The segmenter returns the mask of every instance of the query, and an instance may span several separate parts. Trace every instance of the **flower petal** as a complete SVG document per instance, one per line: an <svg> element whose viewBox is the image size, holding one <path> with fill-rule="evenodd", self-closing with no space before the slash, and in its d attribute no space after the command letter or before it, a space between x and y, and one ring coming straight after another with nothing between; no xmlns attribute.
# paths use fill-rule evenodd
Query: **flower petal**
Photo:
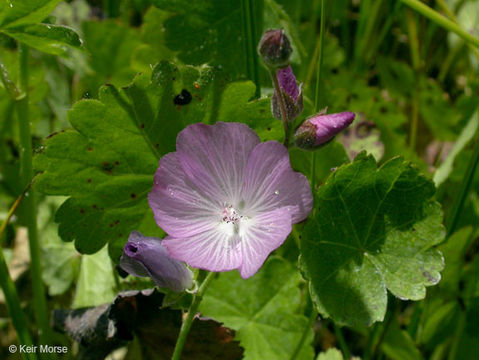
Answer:
<svg viewBox="0 0 479 360"><path fill-rule="evenodd" d="M249 157L254 148L260 141L255 132L245 124L237 123L226 123L220 122L212 126L203 124L194 124L187 127L177 137L177 150L178 158L185 172L192 182L213 198L223 201L233 201L238 198L243 179L244 171Z"/></svg>
<svg viewBox="0 0 479 360"><path fill-rule="evenodd" d="M171 257L188 263L190 266L205 269L211 271L227 271L240 267L242 260L241 249L239 245L240 239L238 235L231 235L223 231L218 224L216 228L190 237L180 238L168 237L164 239L163 243Z"/></svg>
<svg viewBox="0 0 479 360"><path fill-rule="evenodd" d="M261 214L255 217L254 224L250 226L241 239L241 248L243 261L239 269L240 274L243 278L247 278L255 274L262 265L270 253L281 245L292 230L291 215L287 208L281 208L265 213Z"/></svg>
<svg viewBox="0 0 479 360"><path fill-rule="evenodd" d="M286 207L291 213L292 222L296 223L305 219L309 214L312 209L313 201L312 195L309 183L305 176L292 170L289 160L289 155L287 149L279 143L274 141L269 141L257 145L253 151L249 159L246 167L242 195L245 202L245 208L249 210L252 214L246 214L253 217L255 213L269 211L282 207Z"/></svg>
<svg viewBox="0 0 479 360"><path fill-rule="evenodd" d="M129 257L123 253L120 258L120 266L123 270L132 275L138 277L150 277L150 274L143 264L142 264L136 260Z"/></svg>
<svg viewBox="0 0 479 360"><path fill-rule="evenodd" d="M159 163L159 167L155 175L155 184L148 197L149 203L153 211L157 224L166 232L171 235L180 237L189 236L199 233L211 228L220 215L222 205L219 201L215 202L211 196L206 196L203 191L194 184L185 174L176 153L170 153L162 157Z"/></svg>

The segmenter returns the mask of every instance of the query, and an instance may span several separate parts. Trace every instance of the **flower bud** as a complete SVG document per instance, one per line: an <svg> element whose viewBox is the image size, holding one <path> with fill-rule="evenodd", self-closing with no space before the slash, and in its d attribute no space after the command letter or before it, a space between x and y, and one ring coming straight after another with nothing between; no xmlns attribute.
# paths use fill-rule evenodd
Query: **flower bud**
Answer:
<svg viewBox="0 0 479 360"><path fill-rule="evenodd" d="M294 137L295 144L299 147L305 149L313 149L331 140L336 135L351 124L355 118L355 114L352 112L340 112L342 113L328 114L329 115L319 114L307 119L300 125L295 134Z"/></svg>
<svg viewBox="0 0 479 360"><path fill-rule="evenodd" d="M272 112L275 117L282 120L281 109L278 96L282 96L284 101L286 116L289 122L293 120L303 111L303 98L301 86L298 86L295 76L290 65L285 68L279 69L277 73L277 78L281 94L279 95L275 88L271 104L272 108Z"/></svg>
<svg viewBox="0 0 479 360"><path fill-rule="evenodd" d="M130 274L139 277L149 277L154 281L157 286L170 289L177 292L180 292L191 287L193 282L193 277L192 272L188 269L184 263L170 258L165 247L161 243L161 239L153 237L146 237L137 231L133 231L124 247L124 251L120 259L120 264L121 268Z"/></svg>
<svg viewBox="0 0 479 360"><path fill-rule="evenodd" d="M269 29L263 35L258 46L258 52L266 66L271 69L286 67L289 63L289 59L292 52L292 48L290 42L283 29Z"/></svg>

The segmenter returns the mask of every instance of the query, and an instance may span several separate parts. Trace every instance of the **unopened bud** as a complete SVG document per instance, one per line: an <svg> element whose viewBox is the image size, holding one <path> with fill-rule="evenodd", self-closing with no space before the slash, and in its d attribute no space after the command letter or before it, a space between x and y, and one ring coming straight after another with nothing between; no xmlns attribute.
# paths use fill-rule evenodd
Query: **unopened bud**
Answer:
<svg viewBox="0 0 479 360"><path fill-rule="evenodd" d="M292 48L290 42L283 29L272 29L266 31L263 35L258 46L258 52L266 66L271 69L286 67L289 63L289 59L292 52Z"/></svg>
<svg viewBox="0 0 479 360"><path fill-rule="evenodd" d="M295 144L299 147L305 149L313 149L328 142L336 135L351 124L355 118L355 114L352 112L343 112L339 113L325 115L320 114L307 119L300 126L297 130L294 136Z"/></svg>
<svg viewBox="0 0 479 360"><path fill-rule="evenodd" d="M157 286L170 289L178 293L191 287L193 283L192 271L188 269L185 264L177 260L170 258L165 247L161 243L162 239L151 237L146 237L134 230L130 235L127 243L125 244L124 251L120 259L120 264L121 268L130 274L139 277L149 277L154 281Z"/></svg>
<svg viewBox="0 0 479 360"><path fill-rule="evenodd" d="M290 65L288 67L278 70L277 74L277 78L281 95L275 90L273 95L271 104L272 108L272 112L275 117L282 120L281 107L278 96L282 96L285 107L286 115L288 122L293 120L303 111L303 98L301 84L299 87Z"/></svg>

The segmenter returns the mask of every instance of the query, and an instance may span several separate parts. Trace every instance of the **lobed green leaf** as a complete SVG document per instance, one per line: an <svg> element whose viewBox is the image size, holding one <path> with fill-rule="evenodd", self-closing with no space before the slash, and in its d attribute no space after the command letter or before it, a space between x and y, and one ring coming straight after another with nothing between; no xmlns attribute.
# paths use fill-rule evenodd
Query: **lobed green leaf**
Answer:
<svg viewBox="0 0 479 360"><path fill-rule="evenodd" d="M244 359L289 359L300 340L308 321L306 317L298 314L297 310L300 304L300 293L298 287L300 276L290 263L277 258L271 258L254 277L246 280L242 279L237 272L220 273L219 278L212 282L200 306L201 311L205 316L210 316L236 331L236 339L240 341L240 345L245 348ZM301 351L295 359L312 359L314 355L313 349L310 345L313 333L311 329Z"/></svg>
<svg viewBox="0 0 479 360"><path fill-rule="evenodd" d="M439 272L444 265L441 253L432 247L442 241L445 235L440 205L431 199L435 190L432 182L420 174L416 168L399 158L392 159L377 169L375 159L362 153L350 164L340 167L317 192L314 216L304 229L301 253L301 266L305 276L309 280L313 299L321 314L334 319L337 323L352 326L369 325L384 318L387 301L387 289L401 299L419 300L425 297L425 287L436 284L440 279Z"/></svg>

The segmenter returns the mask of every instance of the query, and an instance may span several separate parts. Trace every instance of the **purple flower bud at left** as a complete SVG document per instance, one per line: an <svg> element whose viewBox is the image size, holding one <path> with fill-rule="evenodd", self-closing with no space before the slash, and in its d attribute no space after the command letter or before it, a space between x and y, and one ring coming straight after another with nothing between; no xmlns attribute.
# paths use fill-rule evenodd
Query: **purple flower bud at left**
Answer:
<svg viewBox="0 0 479 360"><path fill-rule="evenodd" d="M342 113L328 114L329 115L320 114L307 119L298 128L294 136L295 144L299 147L305 149L313 149L328 142L336 135L351 124L355 118L355 114L352 112L340 112Z"/></svg>
<svg viewBox="0 0 479 360"><path fill-rule="evenodd" d="M177 292L180 292L191 287L193 283L193 275L183 262L170 258L165 247L161 244L162 240L154 237L145 237L139 232L133 231L124 247L124 251L120 259L120 264L121 268L130 274L139 277L149 277L154 281L157 286L170 289Z"/></svg>
<svg viewBox="0 0 479 360"><path fill-rule="evenodd" d="M277 74L277 78L281 94L283 98L284 102L287 120L290 121L294 120L303 110L303 98L301 85L298 86L295 76L290 65L288 67L278 70ZM281 109L278 97L279 96L276 90L275 90L273 95L271 104L272 108L272 112L275 117L282 120Z"/></svg>
<svg viewBox="0 0 479 360"><path fill-rule="evenodd" d="M258 46L258 52L266 66L271 69L281 68L287 66L289 63L289 59L292 52L292 48L290 42L283 29L271 29L264 32Z"/></svg>

